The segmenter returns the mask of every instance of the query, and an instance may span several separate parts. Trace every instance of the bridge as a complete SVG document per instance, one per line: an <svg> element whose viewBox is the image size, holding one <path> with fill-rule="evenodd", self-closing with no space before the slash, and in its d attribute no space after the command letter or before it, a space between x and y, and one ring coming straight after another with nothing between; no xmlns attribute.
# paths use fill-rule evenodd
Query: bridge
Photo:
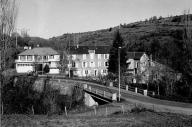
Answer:
<svg viewBox="0 0 192 127"><path fill-rule="evenodd" d="M109 103L115 101L117 101L117 94L116 93L112 93L108 91L99 89L97 88L95 88L90 85L84 84L84 91L89 94L94 98L96 98L105 102Z"/></svg>
<svg viewBox="0 0 192 127"><path fill-rule="evenodd" d="M121 88L121 98L133 104L141 104L147 108L153 108L153 110L155 106L155 111L168 112L180 113L190 115L192 115L192 104L190 103L186 103L170 101L157 99L145 95L153 95L153 93L147 93L143 90L137 89L138 88L124 87L126 88ZM65 79L56 77L56 78L51 79L60 82L64 81L77 83L78 82L83 90L88 93L93 97L99 99L108 103L118 100L117 99L118 88L113 86L105 86L100 84L87 81L83 81L75 79ZM42 76L41 78L46 78Z"/></svg>
<svg viewBox="0 0 192 127"><path fill-rule="evenodd" d="M98 104L112 103L110 102L117 101L117 96L116 92L110 91L106 88L107 89L100 88L102 87L97 87L93 84L90 82L78 81L78 80L58 78L42 77L42 75L40 78L46 79L48 78L50 81L54 82L65 83L74 84L76 88L80 89L84 89L82 90L92 96L92 98L95 98L93 99L98 101L96 102L101 102Z"/></svg>

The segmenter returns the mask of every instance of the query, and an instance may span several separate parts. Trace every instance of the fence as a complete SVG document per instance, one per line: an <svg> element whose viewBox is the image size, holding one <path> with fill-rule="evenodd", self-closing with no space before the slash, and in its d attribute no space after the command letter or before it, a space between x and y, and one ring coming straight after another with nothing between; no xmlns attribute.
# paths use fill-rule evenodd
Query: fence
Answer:
<svg viewBox="0 0 192 127"><path fill-rule="evenodd" d="M155 96L155 92L151 91L146 90L148 89L143 89L136 87L131 86L127 84L122 85L121 83L120 88L125 90L134 92L140 94L147 96L154 97ZM112 84L111 86L119 88L119 84L115 82L114 84L113 82L113 86Z"/></svg>

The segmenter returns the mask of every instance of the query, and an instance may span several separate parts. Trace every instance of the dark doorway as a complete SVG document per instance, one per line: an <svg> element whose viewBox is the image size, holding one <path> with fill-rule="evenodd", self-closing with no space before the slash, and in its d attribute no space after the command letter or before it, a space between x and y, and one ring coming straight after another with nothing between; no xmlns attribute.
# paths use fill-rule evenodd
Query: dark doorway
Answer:
<svg viewBox="0 0 192 127"><path fill-rule="evenodd" d="M43 71L43 64L36 64L35 67L35 71L38 72L38 73Z"/></svg>

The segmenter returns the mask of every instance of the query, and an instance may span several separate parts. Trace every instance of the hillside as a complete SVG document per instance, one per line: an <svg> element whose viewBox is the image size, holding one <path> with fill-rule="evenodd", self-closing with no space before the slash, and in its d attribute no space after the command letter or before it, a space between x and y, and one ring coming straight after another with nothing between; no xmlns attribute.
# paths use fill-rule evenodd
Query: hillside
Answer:
<svg viewBox="0 0 192 127"><path fill-rule="evenodd" d="M120 32L122 35L126 44L129 43L135 42L136 40L139 42L144 42L142 41L149 42L152 38L156 37L160 38L162 40L167 40L172 38L171 36L175 31L180 30L183 28L182 16L173 16L175 17L160 18L158 19L154 17L148 20L127 24L120 25L120 27L116 27L105 29L94 31L82 33L66 34L61 35L61 36L50 38L48 41L62 44L66 45L65 44L69 43L69 39L71 43L71 45L75 45L79 42L79 45L111 45L113 40L113 35L115 31L119 28ZM74 39L74 35L77 38L79 39ZM192 14L191 16L191 21L192 19Z"/></svg>
<svg viewBox="0 0 192 127"><path fill-rule="evenodd" d="M52 47L57 50L61 50L66 49L68 45L72 46L72 45L76 46L77 44L82 45L93 45L91 46L100 45L110 45L112 44L114 32L118 29L123 37L125 44L127 44L131 45L135 43L141 43L145 45L147 45L151 43L154 39L158 39L161 43L165 43L170 41L174 39L177 35L178 31L182 31L184 23L183 22L183 15L178 16L168 17L164 18L160 17L158 18L154 16L154 17L144 20L146 21L142 21L126 24L120 24L120 26L113 27L105 29L99 30L80 33L67 33L60 36L49 38L51 39L44 39L37 37L31 37L30 41L27 43L35 47L38 43L41 46L48 46ZM190 15L190 19L192 22L192 15ZM131 49L134 50L134 48Z"/></svg>

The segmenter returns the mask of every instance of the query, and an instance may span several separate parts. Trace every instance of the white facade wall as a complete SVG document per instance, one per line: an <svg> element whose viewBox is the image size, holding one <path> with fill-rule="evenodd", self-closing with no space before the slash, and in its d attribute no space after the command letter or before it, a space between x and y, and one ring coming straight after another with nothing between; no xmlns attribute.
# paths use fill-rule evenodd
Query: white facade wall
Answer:
<svg viewBox="0 0 192 127"><path fill-rule="evenodd" d="M53 74L58 74L59 72L58 66L60 59L60 55L47 55L45 60L44 58L43 60L43 56L39 56L37 57L42 59L39 59L35 60L35 56L33 54L32 59L27 59L27 55L25 56L18 56L18 58L19 59L15 60L16 64L16 69L17 73L28 73L32 71L34 71L34 64L43 64L44 67L46 64L49 65L50 69L50 72L48 73ZM25 59L20 59L23 58Z"/></svg>
<svg viewBox="0 0 192 127"><path fill-rule="evenodd" d="M49 74L59 74L59 69L53 69L51 68L49 72Z"/></svg>
<svg viewBox="0 0 192 127"><path fill-rule="evenodd" d="M34 71L34 67L32 65L28 64L24 64L26 63L22 64L16 64L16 69L17 73L28 73Z"/></svg>
<svg viewBox="0 0 192 127"><path fill-rule="evenodd" d="M99 54L91 53L89 54L72 54L72 56L76 55L76 59L73 59L73 62L75 62L76 67L72 67L73 73L75 75L81 77L90 76L95 77L101 75L99 74L103 75L107 75L108 71L107 70L108 66L105 66L105 62L108 62L109 54Z"/></svg>

